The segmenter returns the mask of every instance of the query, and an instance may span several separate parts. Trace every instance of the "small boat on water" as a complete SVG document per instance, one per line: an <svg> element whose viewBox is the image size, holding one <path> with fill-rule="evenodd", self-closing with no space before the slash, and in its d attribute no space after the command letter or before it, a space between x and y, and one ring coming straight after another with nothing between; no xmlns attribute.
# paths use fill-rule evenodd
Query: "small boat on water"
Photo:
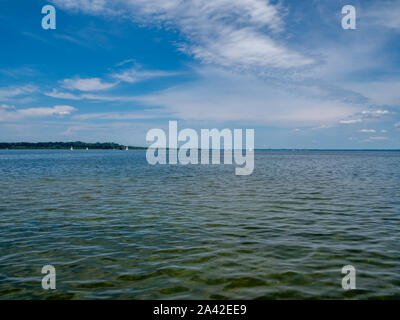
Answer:
<svg viewBox="0 0 400 320"><path fill-rule="evenodd" d="M71 146L70 150L73 151L73 147Z"/></svg>
<svg viewBox="0 0 400 320"><path fill-rule="evenodd" d="M89 150L87 146L86 149L87 150Z"/></svg>
<svg viewBox="0 0 400 320"><path fill-rule="evenodd" d="M125 149L125 151L128 151L129 150L128 145Z"/></svg>

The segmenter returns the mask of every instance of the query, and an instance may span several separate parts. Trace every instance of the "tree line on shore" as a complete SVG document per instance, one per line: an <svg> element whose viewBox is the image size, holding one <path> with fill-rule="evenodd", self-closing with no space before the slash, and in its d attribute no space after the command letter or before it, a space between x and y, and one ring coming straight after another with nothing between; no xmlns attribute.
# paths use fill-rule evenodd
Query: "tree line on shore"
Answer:
<svg viewBox="0 0 400 320"><path fill-rule="evenodd" d="M0 142L0 149L70 149L71 147L74 149L103 149L112 150L114 149L119 150L123 150L127 147L116 143L107 142L105 143L95 142L97 143L87 143L79 141L74 142L39 142L35 143L27 142L14 142L12 143ZM129 146L129 149L145 149L141 147L133 147Z"/></svg>

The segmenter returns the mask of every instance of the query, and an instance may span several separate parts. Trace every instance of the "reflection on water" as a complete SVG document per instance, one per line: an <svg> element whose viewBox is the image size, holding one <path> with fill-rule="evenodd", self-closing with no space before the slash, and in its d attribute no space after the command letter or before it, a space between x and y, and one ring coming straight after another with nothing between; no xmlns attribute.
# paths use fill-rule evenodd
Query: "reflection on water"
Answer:
<svg viewBox="0 0 400 320"><path fill-rule="evenodd" d="M151 166L147 164L144 151L0 151L0 299L57 298L181 299L328 298L400 298L400 152L297 152L257 151L255 155L255 170L251 176L235 176L233 165L173 165ZM57 268L57 290L49 292L41 289L41 268L48 263ZM341 287L341 268L349 263L357 268L357 290L345 292Z"/></svg>

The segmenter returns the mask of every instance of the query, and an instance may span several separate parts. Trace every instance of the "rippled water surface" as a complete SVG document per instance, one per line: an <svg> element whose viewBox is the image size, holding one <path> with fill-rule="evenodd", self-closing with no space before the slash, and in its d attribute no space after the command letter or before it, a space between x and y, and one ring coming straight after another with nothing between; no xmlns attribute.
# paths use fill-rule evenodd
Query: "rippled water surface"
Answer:
<svg viewBox="0 0 400 320"><path fill-rule="evenodd" d="M255 155L255 170L252 176L234 176L234 166L205 166L147 165L144 151L4 151L0 155L0 299L78 299L82 298L155 299L228 299L377 298L400 298L400 152L257 151ZM357 269L357 290L345 292L341 286L341 268L349 263ZM48 264L55 266L57 273L57 290L47 292L41 288L41 268Z"/></svg>

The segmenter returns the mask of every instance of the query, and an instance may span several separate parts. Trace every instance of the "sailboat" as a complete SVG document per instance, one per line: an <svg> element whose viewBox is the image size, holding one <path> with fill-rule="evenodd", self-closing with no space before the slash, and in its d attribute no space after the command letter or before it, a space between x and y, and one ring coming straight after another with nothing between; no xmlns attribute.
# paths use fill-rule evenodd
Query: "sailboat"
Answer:
<svg viewBox="0 0 400 320"><path fill-rule="evenodd" d="M70 150L73 151L73 147L71 146Z"/></svg>
<svg viewBox="0 0 400 320"><path fill-rule="evenodd" d="M87 150L89 150L87 146L86 149Z"/></svg>
<svg viewBox="0 0 400 320"><path fill-rule="evenodd" d="M128 151L129 149L127 145L125 151Z"/></svg>

